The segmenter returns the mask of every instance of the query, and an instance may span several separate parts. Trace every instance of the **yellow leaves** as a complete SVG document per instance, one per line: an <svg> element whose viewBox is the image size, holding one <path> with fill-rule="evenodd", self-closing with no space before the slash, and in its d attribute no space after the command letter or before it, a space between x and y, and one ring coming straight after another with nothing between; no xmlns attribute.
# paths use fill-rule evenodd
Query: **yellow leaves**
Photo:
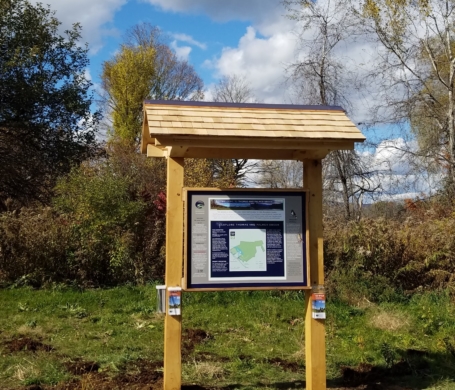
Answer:
<svg viewBox="0 0 455 390"><path fill-rule="evenodd" d="M185 175L184 182L185 186L190 187L209 187L213 186L213 168L210 160L206 159L185 159Z"/></svg>
<svg viewBox="0 0 455 390"><path fill-rule="evenodd" d="M416 1L404 0L365 0L363 6L363 16L377 21L384 19L386 26L390 27L392 30L398 32L398 27L402 28L405 21L411 14L411 10L417 11L424 19L429 16L431 12L431 5L429 0L420 0Z"/></svg>
<svg viewBox="0 0 455 390"><path fill-rule="evenodd" d="M363 7L364 16L368 18L377 19L379 18L380 14L380 8L378 4L375 0L366 0Z"/></svg>
<svg viewBox="0 0 455 390"><path fill-rule="evenodd" d="M419 0L418 2L419 10L423 17L427 17L430 15L431 11L431 6L429 0Z"/></svg>
<svg viewBox="0 0 455 390"><path fill-rule="evenodd" d="M154 48L138 46L136 47L122 46L120 51L113 60L104 63L102 75L103 85L109 94L113 120L113 127L114 135L132 144L136 142L140 134L142 115L142 103L149 96L155 76L155 64L156 52Z"/></svg>

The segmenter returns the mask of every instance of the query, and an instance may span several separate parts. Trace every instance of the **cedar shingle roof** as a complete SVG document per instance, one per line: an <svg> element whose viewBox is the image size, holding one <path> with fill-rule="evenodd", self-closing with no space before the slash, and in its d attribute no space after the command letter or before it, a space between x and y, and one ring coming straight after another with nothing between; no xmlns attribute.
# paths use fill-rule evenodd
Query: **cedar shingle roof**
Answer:
<svg viewBox="0 0 455 390"><path fill-rule="evenodd" d="M144 120L142 146L142 153L147 152L148 144L163 150L169 147L185 147L186 149L223 147L223 149L265 149L270 147L274 149L291 150L317 149L318 143L321 149L352 149L355 142L362 142L366 139L346 115L343 108L337 107L285 105L245 104L167 101L145 101L144 106Z"/></svg>

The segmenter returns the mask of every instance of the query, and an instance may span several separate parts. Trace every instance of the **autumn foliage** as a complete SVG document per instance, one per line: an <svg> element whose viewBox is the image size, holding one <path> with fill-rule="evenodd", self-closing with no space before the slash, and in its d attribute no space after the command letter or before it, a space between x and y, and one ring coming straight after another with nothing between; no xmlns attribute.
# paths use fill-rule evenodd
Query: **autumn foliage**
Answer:
<svg viewBox="0 0 455 390"><path fill-rule="evenodd" d="M325 222L325 240L324 253L329 294L356 304L364 299L371 301L393 300L419 291L451 288L455 288L455 208L438 197L428 201L404 201L395 215L386 217L378 215L344 224L328 217ZM397 206L391 203L390 208Z"/></svg>

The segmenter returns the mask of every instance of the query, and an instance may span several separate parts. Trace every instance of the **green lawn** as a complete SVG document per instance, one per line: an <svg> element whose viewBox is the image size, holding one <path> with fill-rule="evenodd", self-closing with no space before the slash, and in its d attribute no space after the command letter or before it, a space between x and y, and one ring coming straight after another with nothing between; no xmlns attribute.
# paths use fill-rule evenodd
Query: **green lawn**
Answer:
<svg viewBox="0 0 455 390"><path fill-rule="evenodd" d="M163 316L155 312L156 300L154 285L81 291L64 288L51 290L9 289L0 290L0 389L16 389L38 384L43 388L64 388L62 383L73 383L71 389L104 388L88 384L90 375L111 389L119 378L123 380L121 388L128 388L127 384L145 377L145 370L153 370L155 377L161 376L163 355ZM220 293L185 293L183 299L183 383L211 387L235 389L270 388L298 388L304 386L305 368L303 351L304 345L303 298L300 292L224 292ZM330 387L363 386L371 382L411 388L455 389L455 300L447 293L427 293L401 303L372 304L366 301L358 308L335 302L327 302L327 373Z"/></svg>

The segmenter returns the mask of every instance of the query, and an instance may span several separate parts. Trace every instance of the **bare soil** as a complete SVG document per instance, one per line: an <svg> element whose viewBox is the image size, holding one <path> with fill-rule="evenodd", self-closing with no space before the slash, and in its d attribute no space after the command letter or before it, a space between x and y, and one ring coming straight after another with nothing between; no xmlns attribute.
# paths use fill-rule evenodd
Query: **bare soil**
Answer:
<svg viewBox="0 0 455 390"><path fill-rule="evenodd" d="M213 336L201 329L193 329L189 328L182 331L182 357L184 360L195 350L195 346L205 341L213 338Z"/></svg>
<svg viewBox="0 0 455 390"><path fill-rule="evenodd" d="M11 353L22 351L28 351L33 352L42 351L49 352L53 351L53 347L42 343L38 340L35 340L28 337L17 338L12 340L6 341L4 344L7 350Z"/></svg>

